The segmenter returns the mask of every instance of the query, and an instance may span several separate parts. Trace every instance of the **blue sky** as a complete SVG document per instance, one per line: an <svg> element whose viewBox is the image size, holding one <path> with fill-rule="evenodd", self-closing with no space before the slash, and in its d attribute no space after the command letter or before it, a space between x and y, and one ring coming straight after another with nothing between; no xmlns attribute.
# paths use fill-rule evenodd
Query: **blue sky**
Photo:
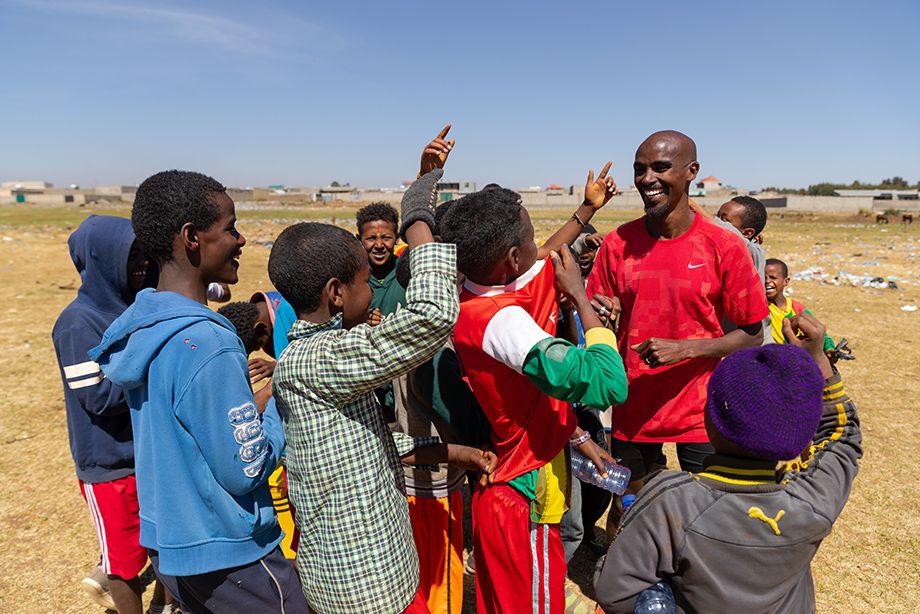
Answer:
<svg viewBox="0 0 920 614"><path fill-rule="evenodd" d="M643 138L657 129L680 129L698 141L702 176L713 174L729 184L756 189L768 185L801 186L820 181L878 180L893 175L920 180L920 3L911 1L639 2L207 2L136 2L125 0L0 0L0 76L6 85L0 103L0 180L45 179L58 185L135 184L159 169L182 168L207 172L228 185L317 185L336 180L366 186L393 185L414 176L421 147L449 120L457 143L446 176L516 186L581 183L588 169L612 158L616 181L630 186L632 154Z"/></svg>

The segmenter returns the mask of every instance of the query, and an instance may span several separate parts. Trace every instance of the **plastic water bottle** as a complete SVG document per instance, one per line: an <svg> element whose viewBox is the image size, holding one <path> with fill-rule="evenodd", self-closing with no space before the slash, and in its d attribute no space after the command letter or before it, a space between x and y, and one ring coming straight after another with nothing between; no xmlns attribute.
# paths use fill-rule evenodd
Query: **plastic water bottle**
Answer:
<svg viewBox="0 0 920 614"><path fill-rule="evenodd" d="M634 614L677 614L677 608L673 592L669 584L666 580L662 580L639 594L634 605Z"/></svg>
<svg viewBox="0 0 920 614"><path fill-rule="evenodd" d="M573 474L580 480L619 495L625 491L630 478L631 472L627 467L606 461L607 479L603 478L592 461L572 448L571 454Z"/></svg>

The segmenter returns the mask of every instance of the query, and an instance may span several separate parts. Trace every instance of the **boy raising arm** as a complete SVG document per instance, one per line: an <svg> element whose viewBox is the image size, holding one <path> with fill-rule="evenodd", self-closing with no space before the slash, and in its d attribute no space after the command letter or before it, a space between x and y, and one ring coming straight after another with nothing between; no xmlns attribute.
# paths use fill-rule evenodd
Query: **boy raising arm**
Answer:
<svg viewBox="0 0 920 614"><path fill-rule="evenodd" d="M435 438L414 438L389 431L373 389L417 367L445 344L453 327L457 312L455 246L433 243L435 186L443 171L436 169L418 179L404 195L402 206L402 233L409 243L412 275L405 306L375 327L365 324L371 298L369 257L357 239L343 229L323 224L299 223L283 231L273 246L269 262L269 278L299 316L289 332L290 344L279 357L274 376L274 393L285 422L290 496L297 510L296 521L303 535L298 550L298 569L308 601L321 612L428 612L419 589L419 563L413 540L401 464L451 462L469 469L491 471L495 465L494 456L473 448L439 444Z"/></svg>

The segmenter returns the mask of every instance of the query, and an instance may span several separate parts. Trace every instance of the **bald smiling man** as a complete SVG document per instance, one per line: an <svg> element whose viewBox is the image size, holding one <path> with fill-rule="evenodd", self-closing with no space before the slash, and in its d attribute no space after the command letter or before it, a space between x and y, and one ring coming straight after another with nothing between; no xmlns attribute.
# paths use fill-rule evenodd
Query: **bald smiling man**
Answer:
<svg viewBox="0 0 920 614"><path fill-rule="evenodd" d="M709 378L721 358L741 348L760 345L762 338L761 320L768 314L768 305L757 273L742 238L697 214L689 205L688 188L700 169L694 141L677 131L660 131L651 135L636 149L633 180L644 202L645 215L609 233L601 246L586 288L602 318L620 313L618 343L629 382L627 402L612 409L612 453L631 469L633 478L628 492L637 492L659 456L664 442L676 442L682 470L701 472L704 458L713 452L704 427L703 416ZM740 328L724 334L721 324L724 314Z"/></svg>

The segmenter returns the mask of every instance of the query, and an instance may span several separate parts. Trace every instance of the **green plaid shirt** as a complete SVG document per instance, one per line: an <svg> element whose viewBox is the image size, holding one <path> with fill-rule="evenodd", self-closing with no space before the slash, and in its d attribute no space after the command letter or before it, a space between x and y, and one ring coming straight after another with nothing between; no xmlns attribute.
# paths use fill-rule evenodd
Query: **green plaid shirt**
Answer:
<svg viewBox="0 0 920 614"><path fill-rule="evenodd" d="M419 565L411 528L400 456L420 446L438 442L436 438L415 438L389 431L372 390L414 368L432 356L448 340L459 311L456 283L456 251L453 245L431 243L410 251L412 277L405 306L376 327L362 325L343 331L340 315L321 324L297 320L288 334L290 344L280 356L273 378L274 396L284 421L289 492L301 536L296 562L304 593L311 606L323 614L336 612L401 613L412 601L419 585Z"/></svg>

